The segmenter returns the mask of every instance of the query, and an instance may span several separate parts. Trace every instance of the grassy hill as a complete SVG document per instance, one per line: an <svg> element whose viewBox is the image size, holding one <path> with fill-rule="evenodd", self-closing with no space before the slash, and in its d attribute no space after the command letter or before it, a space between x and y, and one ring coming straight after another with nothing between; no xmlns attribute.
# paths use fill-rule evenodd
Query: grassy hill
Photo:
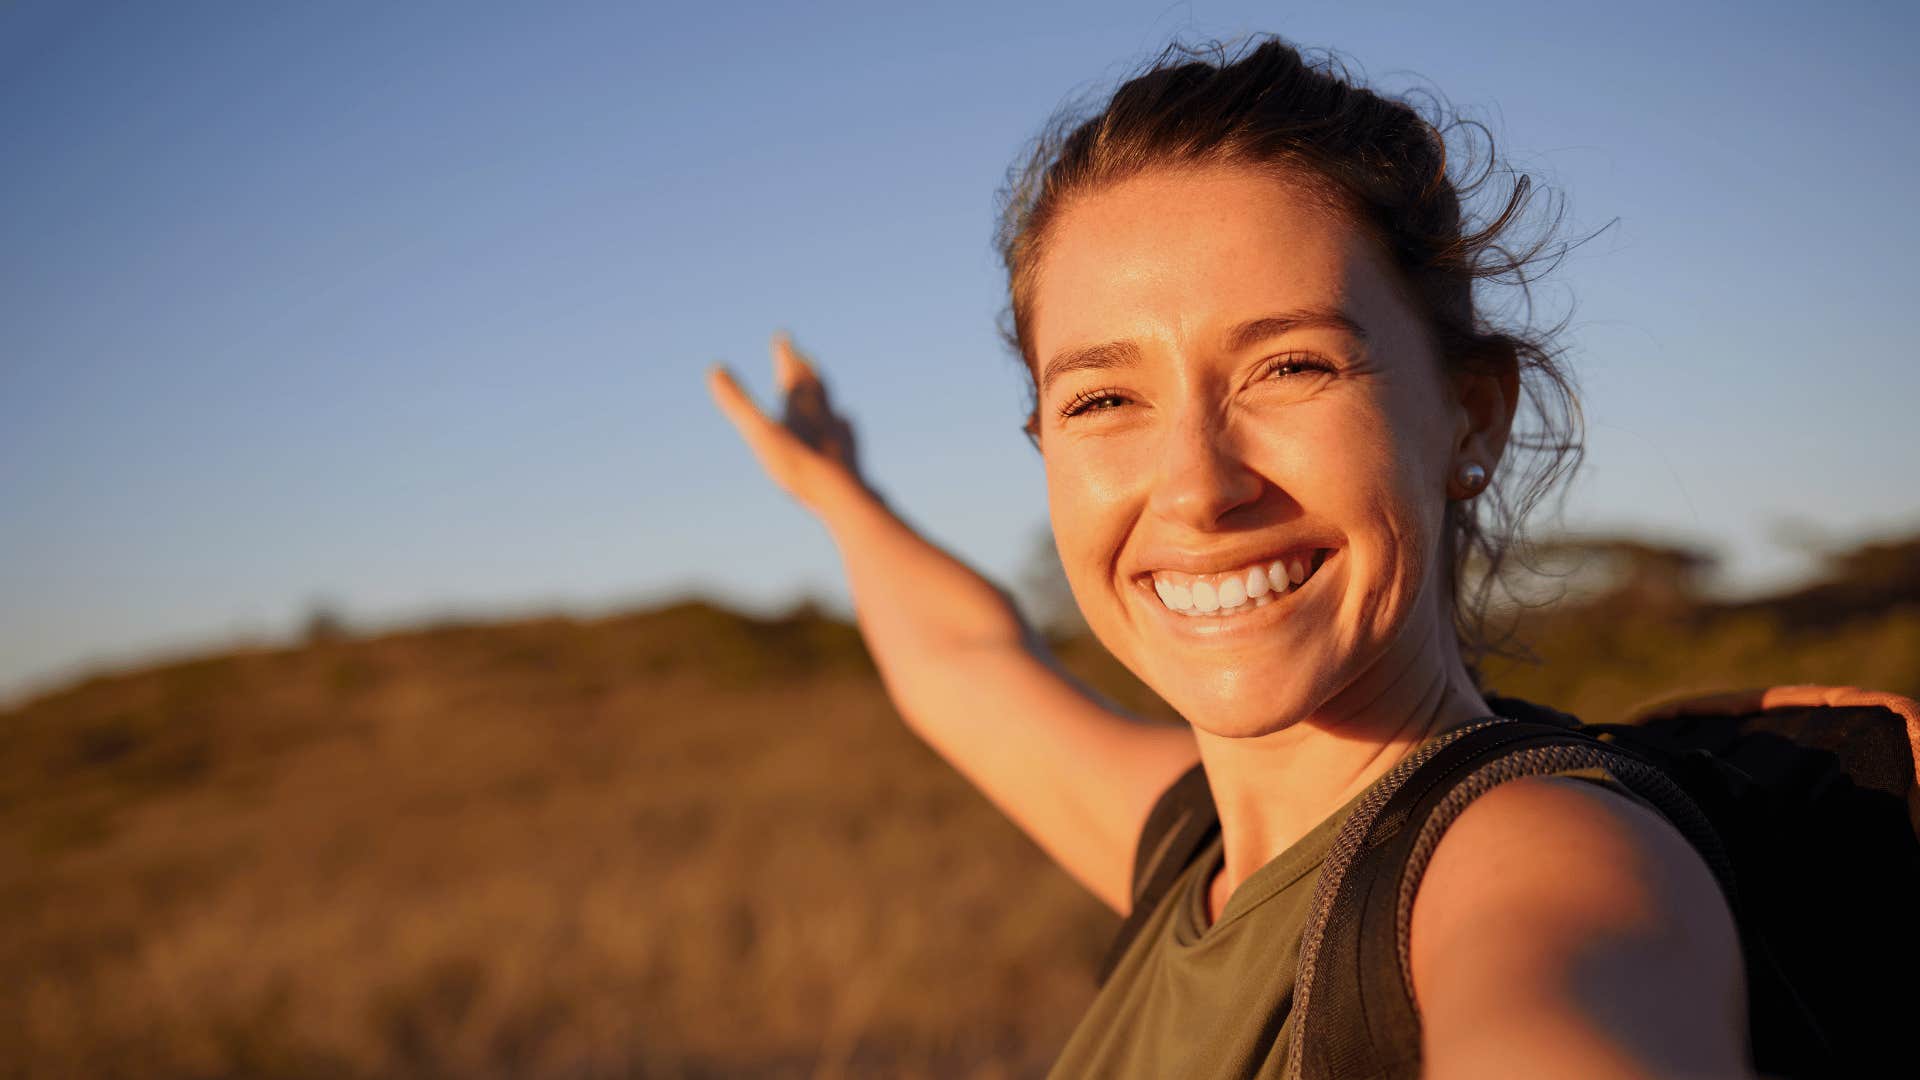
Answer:
<svg viewBox="0 0 1920 1080"><path fill-rule="evenodd" d="M1091 996L1091 971L1116 923L897 722L853 628L804 610L770 622L692 603L609 618L440 626L364 639L321 637L305 647L242 652L92 679L0 715L0 969L0 1076L170 1077L287 1076L1040 1076ZM1494 687L1598 718L1661 692L1797 680L1858 683L1920 695L1920 605L1894 589L1863 609L1853 589L1844 619L1804 621L1785 608L1607 603L1531 616L1520 625L1544 663L1491 669ZM1069 668L1138 711L1168 713L1089 640L1061 643Z"/></svg>

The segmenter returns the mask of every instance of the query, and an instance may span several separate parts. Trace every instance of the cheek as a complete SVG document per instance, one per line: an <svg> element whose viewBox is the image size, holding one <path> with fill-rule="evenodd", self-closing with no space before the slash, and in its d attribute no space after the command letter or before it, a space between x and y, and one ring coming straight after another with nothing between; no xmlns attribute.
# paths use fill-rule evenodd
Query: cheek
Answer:
<svg viewBox="0 0 1920 1080"><path fill-rule="evenodd" d="M1359 534L1377 534L1382 527L1395 527L1403 512L1406 471L1401 445L1392 437L1391 416L1376 402L1363 399L1313 417L1315 424L1289 423L1286 438L1275 446L1276 465L1284 471L1283 486L1291 489L1306 514L1327 519Z"/></svg>
<svg viewBox="0 0 1920 1080"><path fill-rule="evenodd" d="M1428 401L1416 400L1402 403L1399 415L1382 416L1383 429L1397 433L1379 461L1378 514L1384 525L1389 571L1383 587L1393 595L1396 608L1403 612L1416 604L1433 584L1431 580L1438 557L1445 510L1443 445Z"/></svg>
<svg viewBox="0 0 1920 1080"><path fill-rule="evenodd" d="M1078 594L1113 560L1113 553L1122 538L1119 523L1125 495L1096 458L1056 451L1047 456L1045 471L1049 514L1057 549L1070 583Z"/></svg>
<svg viewBox="0 0 1920 1080"><path fill-rule="evenodd" d="M1311 431L1300 431L1302 443L1313 448L1294 472L1298 502L1308 514L1334 523L1348 535L1356 589L1350 616L1363 625L1378 627L1396 623L1417 599L1432 561L1431 550L1436 543L1441 502L1428 478L1430 451L1417 440L1406 440L1389 401L1360 401Z"/></svg>

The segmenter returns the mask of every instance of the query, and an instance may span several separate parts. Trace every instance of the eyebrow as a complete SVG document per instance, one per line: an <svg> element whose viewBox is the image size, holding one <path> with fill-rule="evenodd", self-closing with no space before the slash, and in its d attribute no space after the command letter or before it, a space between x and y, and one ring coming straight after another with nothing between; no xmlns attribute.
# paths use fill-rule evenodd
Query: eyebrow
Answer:
<svg viewBox="0 0 1920 1080"><path fill-rule="evenodd" d="M1327 309L1308 309L1256 318L1239 324L1227 336L1227 350L1237 352L1268 339L1299 329L1319 328L1343 331L1363 341L1367 339L1366 331L1354 320L1343 312ZM1056 354L1044 368L1040 391L1045 394L1058 378L1076 371L1126 368L1138 363L1141 356L1139 347L1130 341L1115 341L1063 350Z"/></svg>
<svg viewBox="0 0 1920 1080"><path fill-rule="evenodd" d="M1313 328L1343 331L1364 342L1367 338L1366 331L1354 320L1343 312L1330 309L1308 309L1254 319L1241 324L1228 335L1228 350L1239 351L1268 338L1276 337L1294 330Z"/></svg>

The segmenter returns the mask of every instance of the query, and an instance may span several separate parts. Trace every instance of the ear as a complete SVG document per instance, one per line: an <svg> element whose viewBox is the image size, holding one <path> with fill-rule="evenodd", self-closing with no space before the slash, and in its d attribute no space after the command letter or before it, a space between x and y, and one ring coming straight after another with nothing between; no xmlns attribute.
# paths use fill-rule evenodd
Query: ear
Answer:
<svg viewBox="0 0 1920 1080"><path fill-rule="evenodd" d="M1449 377L1456 404L1456 421L1450 469L1469 461L1479 463L1489 475L1493 474L1507 444L1519 398L1519 360L1513 345L1499 341L1470 357Z"/></svg>

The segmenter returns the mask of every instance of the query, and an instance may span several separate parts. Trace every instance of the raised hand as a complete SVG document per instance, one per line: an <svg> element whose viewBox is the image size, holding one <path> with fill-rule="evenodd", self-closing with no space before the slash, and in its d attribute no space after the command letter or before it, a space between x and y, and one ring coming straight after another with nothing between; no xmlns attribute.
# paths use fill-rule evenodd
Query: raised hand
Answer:
<svg viewBox="0 0 1920 1080"><path fill-rule="evenodd" d="M889 694L909 727L974 783L1070 872L1122 915L1127 912L1139 825L1158 796L1198 759L1194 738L1188 727L1136 722L1062 673L998 587L922 536L865 487L856 470L852 427L833 411L819 376L783 336L773 339L773 361L784 401L780 421L764 415L723 366L716 365L707 376L714 400L743 437L769 476L821 519L842 555L860 629Z"/></svg>
<svg viewBox="0 0 1920 1080"><path fill-rule="evenodd" d="M718 407L741 434L767 474L801 504L820 514L826 501L851 487L866 490L857 468L854 433L846 419L833 411L825 385L814 368L793 346L786 334L776 334L771 344L776 379L784 398L779 422L763 413L724 365L716 364L708 371L708 387Z"/></svg>

